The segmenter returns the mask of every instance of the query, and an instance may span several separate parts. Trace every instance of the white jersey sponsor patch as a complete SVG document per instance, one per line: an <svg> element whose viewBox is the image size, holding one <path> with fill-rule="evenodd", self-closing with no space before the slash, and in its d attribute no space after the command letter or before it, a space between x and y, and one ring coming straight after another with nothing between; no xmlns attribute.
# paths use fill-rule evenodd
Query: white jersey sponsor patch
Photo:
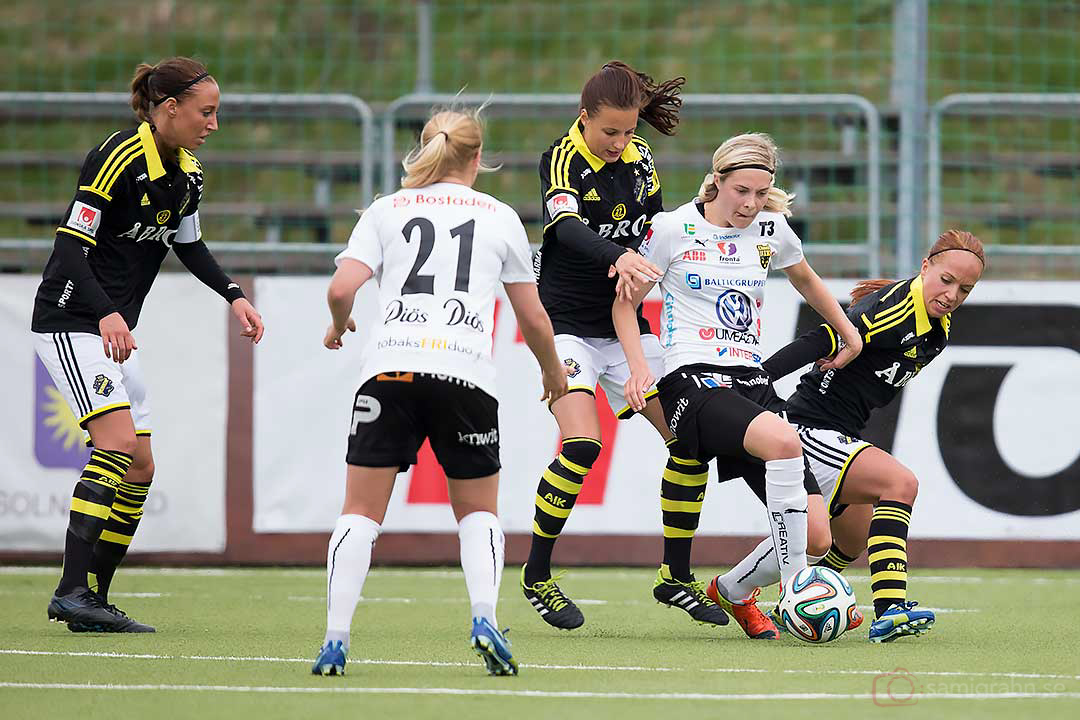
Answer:
<svg viewBox="0 0 1080 720"><path fill-rule="evenodd" d="M70 215L66 223L67 227L85 234L93 238L95 237L101 221L101 210L80 201L75 201Z"/></svg>
<svg viewBox="0 0 1080 720"><path fill-rule="evenodd" d="M577 199L572 193L566 192L560 192L549 197L546 204L549 215L553 220L563 213L579 213L579 207Z"/></svg>

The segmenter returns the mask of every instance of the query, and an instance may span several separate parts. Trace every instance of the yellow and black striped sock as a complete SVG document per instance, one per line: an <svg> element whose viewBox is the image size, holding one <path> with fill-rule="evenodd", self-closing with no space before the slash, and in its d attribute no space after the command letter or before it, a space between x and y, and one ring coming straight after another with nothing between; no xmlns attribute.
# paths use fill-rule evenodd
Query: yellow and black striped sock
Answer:
<svg viewBox="0 0 1080 720"><path fill-rule="evenodd" d="M74 489L66 538L63 571L60 583L56 591L57 595L66 595L76 588L87 586L94 545L100 536L111 510L116 491L133 460L133 456L117 451L94 449Z"/></svg>
<svg viewBox="0 0 1080 720"><path fill-rule="evenodd" d="M670 455L663 473L660 492L664 540L663 562L668 568L673 578L684 582L692 579L691 564L691 550L693 538L699 523L700 515L708 480L708 466L689 456L675 438L666 442Z"/></svg>
<svg viewBox="0 0 1080 720"><path fill-rule="evenodd" d="M882 500L875 507L869 527L868 552L875 616L880 617L893 603L906 601L907 558L906 546L912 506L898 501Z"/></svg>
<svg viewBox="0 0 1080 720"><path fill-rule="evenodd" d="M144 483L138 484L120 481L110 512L97 542L94 546L90 575L91 588L107 599L113 575L125 556L141 519L150 486Z"/></svg>
<svg viewBox="0 0 1080 720"><path fill-rule="evenodd" d="M842 572L857 558L852 558L844 554L837 546L834 542L826 556L816 563L816 565L830 568L838 572Z"/></svg>
<svg viewBox="0 0 1080 720"><path fill-rule="evenodd" d="M525 584L530 585L550 578L551 555L555 544L576 501L586 475L599 456L602 446L600 440L584 437L564 438L560 453L544 472L536 492L533 534L529 557L525 569Z"/></svg>

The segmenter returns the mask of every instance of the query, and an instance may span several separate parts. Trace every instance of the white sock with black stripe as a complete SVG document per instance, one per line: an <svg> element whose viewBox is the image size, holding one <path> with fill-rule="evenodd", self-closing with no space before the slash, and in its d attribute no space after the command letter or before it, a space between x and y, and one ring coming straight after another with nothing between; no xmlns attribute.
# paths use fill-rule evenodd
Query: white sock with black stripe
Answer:
<svg viewBox="0 0 1080 720"><path fill-rule="evenodd" d="M504 563L504 536L496 516L487 511L477 511L465 516L459 523L460 557L471 605L471 616L486 619L497 627L495 611Z"/></svg>
<svg viewBox="0 0 1080 720"><path fill-rule="evenodd" d="M733 602L740 603L749 598L756 588L769 586L779 581L780 577L779 567L776 558L772 536L769 536L727 573L719 577L717 582L724 597Z"/></svg>
<svg viewBox="0 0 1080 720"><path fill-rule="evenodd" d="M355 609L359 601L370 566L373 545L380 532L380 525L364 515L346 514L339 517L328 545L327 566L327 630L324 642L340 640L348 649L350 628Z"/></svg>

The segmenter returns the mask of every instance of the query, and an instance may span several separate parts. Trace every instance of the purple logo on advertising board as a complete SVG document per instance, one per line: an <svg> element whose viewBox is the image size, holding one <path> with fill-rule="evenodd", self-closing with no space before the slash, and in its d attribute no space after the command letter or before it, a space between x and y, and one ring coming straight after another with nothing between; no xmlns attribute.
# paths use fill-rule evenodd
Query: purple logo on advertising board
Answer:
<svg viewBox="0 0 1080 720"><path fill-rule="evenodd" d="M34 448L36 460L45 468L69 468L81 470L89 459L90 449L85 446L85 435L60 391L55 386L41 360L35 356L34 433Z"/></svg>

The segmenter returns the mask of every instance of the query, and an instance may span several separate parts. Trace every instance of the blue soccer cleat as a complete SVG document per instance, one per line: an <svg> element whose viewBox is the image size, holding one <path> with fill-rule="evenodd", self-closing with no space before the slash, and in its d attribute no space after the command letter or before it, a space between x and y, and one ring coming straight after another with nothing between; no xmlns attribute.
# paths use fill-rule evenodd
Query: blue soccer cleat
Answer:
<svg viewBox="0 0 1080 720"><path fill-rule="evenodd" d="M471 645L478 656L482 659L489 674L497 676L518 675L518 666L511 653L509 641L487 619L474 617L471 634Z"/></svg>
<svg viewBox="0 0 1080 720"><path fill-rule="evenodd" d="M932 611L914 609L918 602L896 602L888 608L884 613L871 624L869 631L869 641L878 643L890 642L900 637L912 635L917 636L925 633L930 630L936 619Z"/></svg>
<svg viewBox="0 0 1080 720"><path fill-rule="evenodd" d="M326 676L345 675L346 653L341 640L326 642L322 647L312 667L312 674Z"/></svg>

